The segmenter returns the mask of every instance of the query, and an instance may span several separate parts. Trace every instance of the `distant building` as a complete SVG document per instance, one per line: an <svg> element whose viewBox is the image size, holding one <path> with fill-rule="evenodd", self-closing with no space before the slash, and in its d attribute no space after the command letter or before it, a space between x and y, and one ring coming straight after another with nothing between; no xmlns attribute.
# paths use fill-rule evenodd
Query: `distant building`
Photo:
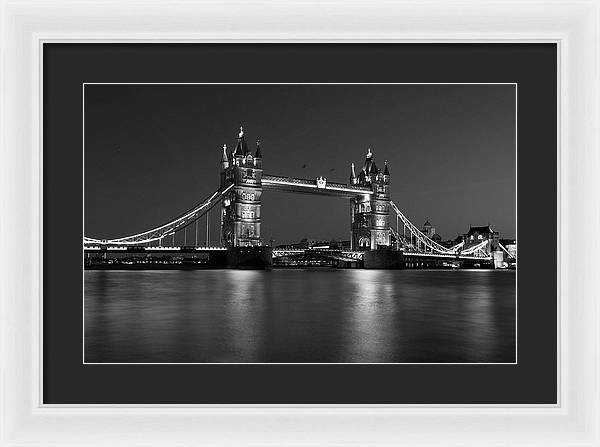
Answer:
<svg viewBox="0 0 600 447"><path fill-rule="evenodd" d="M516 240L512 239L500 239L500 244L505 247L506 250L510 256L514 259L516 259L517 255L517 244Z"/></svg>
<svg viewBox="0 0 600 447"><path fill-rule="evenodd" d="M427 237L432 238L436 231L435 227L432 226L428 219L427 219L423 226L422 231Z"/></svg>
<svg viewBox="0 0 600 447"><path fill-rule="evenodd" d="M305 238L300 241L301 242L295 243L281 244L276 246L276 248L281 249L305 249L309 248L310 244L310 241L306 238Z"/></svg>
<svg viewBox="0 0 600 447"><path fill-rule="evenodd" d="M332 248L337 249L345 250L349 250L350 248L350 240L332 240L330 243Z"/></svg>
<svg viewBox="0 0 600 447"><path fill-rule="evenodd" d="M326 249L341 250L345 250L350 248L350 240L339 240L333 239L329 241L316 240L305 238L300 241L296 243L281 244L276 246L277 249Z"/></svg>
<svg viewBox="0 0 600 447"><path fill-rule="evenodd" d="M485 226L471 226L468 232L464 234L464 239L465 243L471 243L479 241L488 240L493 240L497 243L499 240L499 233L493 230L489 224Z"/></svg>
<svg viewBox="0 0 600 447"><path fill-rule="evenodd" d="M516 259L517 257L517 245L516 243L514 244L510 244L505 247L511 256L512 257Z"/></svg>
<svg viewBox="0 0 600 447"><path fill-rule="evenodd" d="M489 224L485 226L471 226L468 232L463 235L464 247L465 249L471 246L479 244L484 241L488 241L487 248L488 253L498 250L499 238L499 233L493 230Z"/></svg>
<svg viewBox="0 0 600 447"><path fill-rule="evenodd" d="M432 225L428 219L427 219L422 228L422 232L428 237L438 243L440 243L442 239L440 235L436 233L436 228L432 226Z"/></svg>
<svg viewBox="0 0 600 447"><path fill-rule="evenodd" d="M441 242L441 245L447 248L450 248L455 246L463 242L463 238L464 236L459 234L455 239L449 239Z"/></svg>

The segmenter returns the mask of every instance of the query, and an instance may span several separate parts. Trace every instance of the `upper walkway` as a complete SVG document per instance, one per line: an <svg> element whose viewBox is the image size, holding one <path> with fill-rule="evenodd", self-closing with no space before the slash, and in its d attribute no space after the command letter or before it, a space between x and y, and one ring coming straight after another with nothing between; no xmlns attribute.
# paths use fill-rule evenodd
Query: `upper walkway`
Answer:
<svg viewBox="0 0 600 447"><path fill-rule="evenodd" d="M368 187L350 185L328 181L324 178L320 177L314 180L272 175L262 175L262 188L266 190L274 190L303 193L324 195L340 197L352 198L358 195L373 195L372 189Z"/></svg>

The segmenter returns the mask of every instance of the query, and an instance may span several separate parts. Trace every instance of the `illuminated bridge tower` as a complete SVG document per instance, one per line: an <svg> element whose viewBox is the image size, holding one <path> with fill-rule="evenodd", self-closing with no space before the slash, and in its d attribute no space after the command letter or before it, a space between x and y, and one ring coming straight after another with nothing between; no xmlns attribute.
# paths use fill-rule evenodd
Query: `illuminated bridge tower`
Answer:
<svg viewBox="0 0 600 447"><path fill-rule="evenodd" d="M233 183L234 186L223 199L221 214L221 243L227 247L246 247L261 246L261 224L260 220L261 214L261 200L262 188L261 184L262 172L262 156L259 141L254 155L250 151L244 138L244 131L240 128L238 142L233 152L229 154L225 145L223 149L221 164L221 187L224 188Z"/></svg>
<svg viewBox="0 0 600 447"><path fill-rule="evenodd" d="M371 187L373 195L359 195L351 201L351 217L352 247L356 250L363 250L383 248L390 248L391 242L389 220L390 198L390 175L386 160L383 172L377 168L370 148L367 153L364 166L357 177L354 170L354 163L351 167L350 184Z"/></svg>

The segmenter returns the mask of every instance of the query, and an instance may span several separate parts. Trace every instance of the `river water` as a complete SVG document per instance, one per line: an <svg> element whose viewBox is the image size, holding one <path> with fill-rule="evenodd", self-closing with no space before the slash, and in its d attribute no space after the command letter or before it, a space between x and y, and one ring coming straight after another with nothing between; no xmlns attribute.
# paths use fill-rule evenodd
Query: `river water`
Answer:
<svg viewBox="0 0 600 447"><path fill-rule="evenodd" d="M85 362L284 363L340 363L515 362L515 311L516 271L482 270L284 270L268 271L217 270L117 271L85 271L84 291L85 341Z"/></svg>

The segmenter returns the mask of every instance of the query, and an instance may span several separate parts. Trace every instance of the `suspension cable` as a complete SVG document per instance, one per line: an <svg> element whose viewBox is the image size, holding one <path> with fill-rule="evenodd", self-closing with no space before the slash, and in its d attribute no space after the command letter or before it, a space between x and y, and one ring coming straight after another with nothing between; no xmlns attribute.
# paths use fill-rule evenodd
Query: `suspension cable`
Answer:
<svg viewBox="0 0 600 447"><path fill-rule="evenodd" d="M438 253L445 254L455 254L455 251L446 248L431 239L419 230L398 208L393 201L390 201L391 206L405 226L409 229L410 233L417 238L417 240L427 247L434 251Z"/></svg>
<svg viewBox="0 0 600 447"><path fill-rule="evenodd" d="M161 241L165 237L173 235L177 231L195 222L224 198L225 194L231 190L235 185L231 184L225 188L218 190L205 200L190 210L171 221L160 226L144 232L119 238L104 240L88 237L84 237L84 243L89 244L103 244L126 245L141 244L154 241Z"/></svg>

